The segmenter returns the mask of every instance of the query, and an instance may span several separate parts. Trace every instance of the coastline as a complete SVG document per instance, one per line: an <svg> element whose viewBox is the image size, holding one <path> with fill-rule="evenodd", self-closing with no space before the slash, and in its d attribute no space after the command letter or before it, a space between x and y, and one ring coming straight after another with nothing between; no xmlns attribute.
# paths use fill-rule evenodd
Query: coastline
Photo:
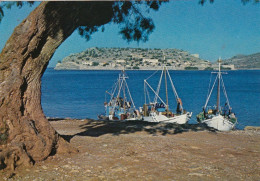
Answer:
<svg viewBox="0 0 260 181"><path fill-rule="evenodd" d="M55 67L51 67L46 69L52 69L58 71L71 71L69 70L74 71L90 71L88 70L93 71L93 70L96 71L116 71L121 70L124 68L113 68L109 69L105 68L104 69L100 68L96 68L80 69L55 69ZM127 71L150 71L161 70L161 66L160 68L154 68L138 69L125 69ZM196 69L192 70L178 69L173 69L169 68L168 70L181 71L215 71L213 70L206 70ZM260 69L255 68L257 69L241 69L225 70L224 68L224 71L237 71L244 70L248 71L255 70L260 70Z"/></svg>

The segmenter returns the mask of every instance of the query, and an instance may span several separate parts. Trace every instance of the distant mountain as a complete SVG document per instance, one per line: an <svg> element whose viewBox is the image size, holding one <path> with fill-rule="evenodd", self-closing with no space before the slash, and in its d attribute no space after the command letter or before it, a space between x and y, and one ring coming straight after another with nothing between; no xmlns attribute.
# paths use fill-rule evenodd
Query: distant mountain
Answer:
<svg viewBox="0 0 260 181"><path fill-rule="evenodd" d="M204 60L200 59L198 54L190 54L189 52L177 49L159 49L137 48L102 48L92 47L94 48L89 48L82 52L69 55L62 60L58 62L55 68L57 70L71 69L78 70L87 70L92 69L99 70L101 69L106 70L123 69L124 66L127 69L138 69L143 70L160 69L162 65L167 65L169 69L182 70L202 70L207 69L211 66L211 62Z"/></svg>
<svg viewBox="0 0 260 181"><path fill-rule="evenodd" d="M234 64L235 68L238 69L260 69L260 53L254 53L256 54L246 55L237 55L229 59L223 61L223 64L226 65Z"/></svg>

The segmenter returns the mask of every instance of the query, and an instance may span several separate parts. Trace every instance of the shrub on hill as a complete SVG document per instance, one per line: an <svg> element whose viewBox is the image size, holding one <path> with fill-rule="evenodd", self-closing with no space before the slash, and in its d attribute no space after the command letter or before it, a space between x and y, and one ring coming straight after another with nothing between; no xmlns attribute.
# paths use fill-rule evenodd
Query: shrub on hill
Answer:
<svg viewBox="0 0 260 181"><path fill-rule="evenodd" d="M98 62L94 62L93 61L92 66L98 66L100 64Z"/></svg>
<svg viewBox="0 0 260 181"><path fill-rule="evenodd" d="M185 70L198 70L198 67L194 67L190 66L191 67L185 67Z"/></svg>

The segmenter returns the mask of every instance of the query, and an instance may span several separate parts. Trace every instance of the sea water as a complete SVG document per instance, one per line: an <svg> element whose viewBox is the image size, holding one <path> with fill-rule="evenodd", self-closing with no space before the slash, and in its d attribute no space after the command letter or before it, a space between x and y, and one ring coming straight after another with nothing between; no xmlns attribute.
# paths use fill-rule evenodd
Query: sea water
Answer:
<svg viewBox="0 0 260 181"><path fill-rule="evenodd" d="M72 118L88 118L97 119L97 115L104 113L104 102L109 100L109 94L104 92L110 91L117 79L120 71L102 71L104 70L90 71L62 70L58 71L53 69L47 69L42 78L42 105L44 113L47 117ZM224 83L232 110L235 113L239 123L237 126L238 129L243 129L245 125L260 126L260 70L239 70L237 71L227 71L227 74L223 74ZM211 71L169 71L178 95L182 100L184 109L193 113L192 117L189 123L196 124L196 115L201 112L209 92L209 83L213 84L216 75L211 73ZM126 71L129 78L127 81L134 103L137 108L143 105L145 100L144 87L144 80L156 71ZM169 107L175 112L176 106L176 102L169 79L167 83L169 98ZM146 81L156 90L160 75L160 71ZM165 98L165 83L163 76L160 94L163 100ZM216 91L214 90L208 105L216 105ZM226 101L222 92L220 101L223 106ZM150 91L150 99L154 98ZM147 96L145 101L149 102Z"/></svg>

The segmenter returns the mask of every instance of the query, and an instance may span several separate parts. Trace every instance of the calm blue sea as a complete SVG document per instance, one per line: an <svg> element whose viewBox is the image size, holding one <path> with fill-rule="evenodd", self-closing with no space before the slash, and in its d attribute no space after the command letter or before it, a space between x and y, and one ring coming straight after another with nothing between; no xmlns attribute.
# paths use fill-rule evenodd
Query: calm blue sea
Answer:
<svg viewBox="0 0 260 181"><path fill-rule="evenodd" d="M97 115L104 112L105 91L110 90L118 77L119 71L57 71L53 69L47 69L42 78L42 105L44 112L47 117L59 117L82 118L91 118L96 119ZM243 129L245 125L260 126L260 70L240 70L238 71L228 71L228 74L223 75L225 85L228 96L233 112L235 112L239 122L238 129ZM196 116L202 109L205 103L210 81L211 73L210 71L170 71L170 73L179 96L182 100L184 109L194 113L189 123L196 123ZM150 76L155 71L125 71L129 77L127 81L136 107L142 106L144 102L143 80ZM159 79L159 73L147 81L155 88ZM174 102L173 94L169 95L170 103L170 107L176 109L176 102ZM216 92L213 92L213 96L210 103L214 105ZM220 97L223 105L225 102L224 97Z"/></svg>

